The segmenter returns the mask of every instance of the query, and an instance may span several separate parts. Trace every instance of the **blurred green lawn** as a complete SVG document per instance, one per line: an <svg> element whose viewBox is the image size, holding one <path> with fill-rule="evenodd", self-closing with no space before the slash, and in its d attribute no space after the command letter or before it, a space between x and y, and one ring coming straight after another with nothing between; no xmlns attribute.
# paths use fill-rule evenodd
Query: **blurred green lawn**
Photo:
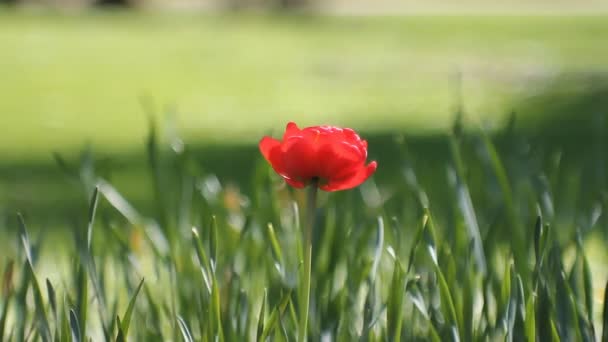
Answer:
<svg viewBox="0 0 608 342"><path fill-rule="evenodd" d="M442 135L453 122L453 106L458 96L456 76L460 71L463 97L469 121L502 120L505 114L521 107L521 100L541 94L561 75L600 74L608 69L607 19L602 15L468 16L443 15L394 17L283 16L268 14L216 15L157 14L138 12L91 12L71 15L4 10L0 12L0 212L24 210L39 217L60 216L73 210L74 203L87 203L68 183L52 158L52 152L62 153L72 165L78 163L74 155L90 141L98 159L109 157L113 165L112 183L140 207L149 206L150 186L143 150L149 124L141 102L153 103L162 136L167 134L163 116L167 111L176 113L176 128L201 159L201 166L223 178L246 185L254 159L259 158L254 145L262 134L281 131L287 121L294 120L301 125L330 124L353 126L370 140L370 155L385 165L377 177L389 182L387 172L398 173L398 166L386 164L393 161L390 138L382 140L396 130L423 137L413 146L440 160L444 154ZM541 113L549 104L567 114L585 112L581 106L565 106L551 98L541 101ZM593 97L576 95L577 83L563 93L593 107L606 93ZM571 134L572 125L557 124Z"/></svg>
<svg viewBox="0 0 608 342"><path fill-rule="evenodd" d="M280 130L287 120L295 120L303 125L322 123L342 124L369 131L402 128L418 132L442 129L450 125L455 92L454 75L461 71L465 103L473 115L469 118L499 118L510 109L508 103L515 96L526 96L536 81L566 72L602 71L608 69L608 43L608 21L606 16L512 16L462 16L352 17L249 15L170 15L118 12L93 12L82 15L48 14L0 10L0 148L3 162L48 159L51 151L69 152L79 150L88 139L96 149L111 152L122 152L140 148L147 129L146 117L140 103L142 97L151 100L158 108L171 107L177 111L177 125L190 142L253 142L270 129Z"/></svg>

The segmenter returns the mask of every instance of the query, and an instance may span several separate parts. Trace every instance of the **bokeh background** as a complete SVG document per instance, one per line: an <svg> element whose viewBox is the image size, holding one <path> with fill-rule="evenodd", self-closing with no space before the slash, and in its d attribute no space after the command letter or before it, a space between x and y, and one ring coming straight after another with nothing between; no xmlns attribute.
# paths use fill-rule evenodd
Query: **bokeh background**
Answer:
<svg viewBox="0 0 608 342"><path fill-rule="evenodd" d="M257 144L263 135L279 136L289 120L304 126L326 124L353 127L369 142L369 156L380 165L374 176L356 190L320 195L319 210L311 212L314 246L310 336L352 340L366 335L351 327L360 326L379 336L425 341L434 328L440 341L460 334L460 340L522 340L537 328L539 341L559 333L563 340L592 340L601 330L608 337L606 282L608 275L608 154L608 0L465 0L461 1L319 0L0 0L0 263L4 274L1 298L10 333L22 341L31 322L44 328L44 302L28 296L29 277L19 265L28 257L31 275L59 287L63 303L64 318L52 322L67 322L67 308L77 310L82 340L113 336L115 320L142 277L146 278L144 307L138 304L130 335L137 340L178 339L176 316L180 327L198 323L201 337L226 331L229 341L253 335L262 302L274 308L296 288L302 293L298 232L305 192L288 188L259 155ZM214 273L213 291L201 296L201 268ZM9 309L13 259L22 282ZM204 312L214 312L226 325L211 320L206 334ZM397 313L404 294L413 295L401 319ZM295 319L283 329L287 340L298 331ZM213 267L202 259L203 242L209 246ZM474 317L481 298L488 309ZM444 304L453 295L460 310ZM426 300L430 312L413 310ZM445 286L437 287L437 276L445 273ZM402 335L393 322L406 322ZM93 290L99 296L87 310ZM405 287L406 275L416 281ZM151 317L157 305L165 309ZM199 226L202 239L191 231Z"/></svg>
<svg viewBox="0 0 608 342"><path fill-rule="evenodd" d="M415 149L440 165L447 156L443 144L457 112L462 111L466 127L496 132L510 123L540 144L576 151L575 158L602 152L600 147L584 148L603 136L608 98L608 2L592 0L570 1L435 1L245 0L1 0L0 5L0 208L5 218L18 210L25 211L32 221L50 223L74 210L74 203L86 203L84 195L69 183L61 167L93 158L98 168L112 169L112 183L143 210L150 208L151 188L146 166L145 141L152 121L166 143L178 150L186 147L200 157L200 166L222 179L247 189L252 165L257 160L256 143L263 134L278 134L289 120L302 125L330 124L354 127L371 142L371 156L383 163L377 178L388 179L400 170L391 166L394 134L405 134Z"/></svg>

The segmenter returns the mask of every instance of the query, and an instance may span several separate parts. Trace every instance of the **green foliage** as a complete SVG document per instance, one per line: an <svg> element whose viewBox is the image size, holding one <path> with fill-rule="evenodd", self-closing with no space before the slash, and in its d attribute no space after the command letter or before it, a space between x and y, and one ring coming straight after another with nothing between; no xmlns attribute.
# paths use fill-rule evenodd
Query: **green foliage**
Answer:
<svg viewBox="0 0 608 342"><path fill-rule="evenodd" d="M153 128L147 142L155 209L144 214L111 183L111 174L101 172L92 153L76 167L61 163L83 194L83 211L66 220L74 244L58 230L55 237L28 225L20 214L17 219L19 250L10 253L2 269L0 307L0 338L11 340L70 341L106 340L263 341L292 341L302 335L302 312L308 312L308 339L387 341L591 341L608 336L608 311L593 300L606 282L594 269L598 262L588 245L605 237L595 232L605 224L601 213L607 189L593 187L577 176L598 163L554 163L552 150L518 149L526 139L512 132L495 136L483 132L454 130L444 146L451 158L435 161L445 169L425 168L420 161L434 156L417 154L405 145L407 139L396 139L394 159L402 172L398 177L384 182L382 164L375 178L352 191L319 194L318 208L300 217L304 191L288 188L262 161L251 173L252 185L250 194L199 166L192 150L169 148ZM313 221L310 307L304 310L302 299L304 257L302 228ZM40 280L45 279L46 291L42 290Z"/></svg>

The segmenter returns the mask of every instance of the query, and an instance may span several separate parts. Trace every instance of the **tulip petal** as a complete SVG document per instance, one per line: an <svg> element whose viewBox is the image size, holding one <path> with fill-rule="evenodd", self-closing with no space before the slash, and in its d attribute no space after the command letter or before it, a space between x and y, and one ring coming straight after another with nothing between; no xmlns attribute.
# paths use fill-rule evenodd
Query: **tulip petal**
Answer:
<svg viewBox="0 0 608 342"><path fill-rule="evenodd" d="M349 177L342 179L330 179L327 184L322 185L320 188L325 191L335 191L344 190L348 189L353 188L361 184L375 172L378 164L374 161L366 166L359 169Z"/></svg>
<svg viewBox="0 0 608 342"><path fill-rule="evenodd" d="M296 188L303 188L307 185L304 182L296 180L283 176L282 176L286 183Z"/></svg>
<svg viewBox="0 0 608 342"><path fill-rule="evenodd" d="M259 144L259 148L262 154L266 160L272 163L270 156L271 156L272 150L276 148L280 148L281 142L273 138L266 136L261 139L261 140Z"/></svg>
<svg viewBox="0 0 608 342"><path fill-rule="evenodd" d="M286 141L289 137L302 134L301 133L301 131L298 127L294 122L289 122L286 127L286 128L285 132L283 136L283 140Z"/></svg>
<svg viewBox="0 0 608 342"><path fill-rule="evenodd" d="M285 169L283 163L283 157L281 149L281 142L269 137L265 137L260 141L259 146L260 150L265 159L271 164L271 166L278 174L283 176L285 173Z"/></svg>
<svg viewBox="0 0 608 342"><path fill-rule="evenodd" d="M284 168L284 174L289 176L289 178L304 182L305 183L313 177L318 176L318 164L317 155L314 147L310 140L299 137L292 137L287 141L285 141L281 147L282 152L282 164Z"/></svg>
<svg viewBox="0 0 608 342"><path fill-rule="evenodd" d="M363 167L365 162L365 156L362 155L358 147L342 141L333 142L327 143L320 147L318 151L318 159L320 164L319 169L319 177L326 179L341 179L353 173L353 171Z"/></svg>

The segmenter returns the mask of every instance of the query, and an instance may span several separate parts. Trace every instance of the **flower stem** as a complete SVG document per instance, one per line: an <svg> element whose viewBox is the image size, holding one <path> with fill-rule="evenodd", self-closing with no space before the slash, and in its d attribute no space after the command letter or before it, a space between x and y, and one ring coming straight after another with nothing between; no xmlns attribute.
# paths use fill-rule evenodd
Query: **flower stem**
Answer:
<svg viewBox="0 0 608 342"><path fill-rule="evenodd" d="M308 189L307 197L306 220L303 233L304 255L304 265L302 283L303 287L301 293L300 299L301 299L298 341L302 342L306 341L306 337L308 328L308 319L310 303L311 281L312 259L312 234L314 226L318 183L318 179L313 179Z"/></svg>

